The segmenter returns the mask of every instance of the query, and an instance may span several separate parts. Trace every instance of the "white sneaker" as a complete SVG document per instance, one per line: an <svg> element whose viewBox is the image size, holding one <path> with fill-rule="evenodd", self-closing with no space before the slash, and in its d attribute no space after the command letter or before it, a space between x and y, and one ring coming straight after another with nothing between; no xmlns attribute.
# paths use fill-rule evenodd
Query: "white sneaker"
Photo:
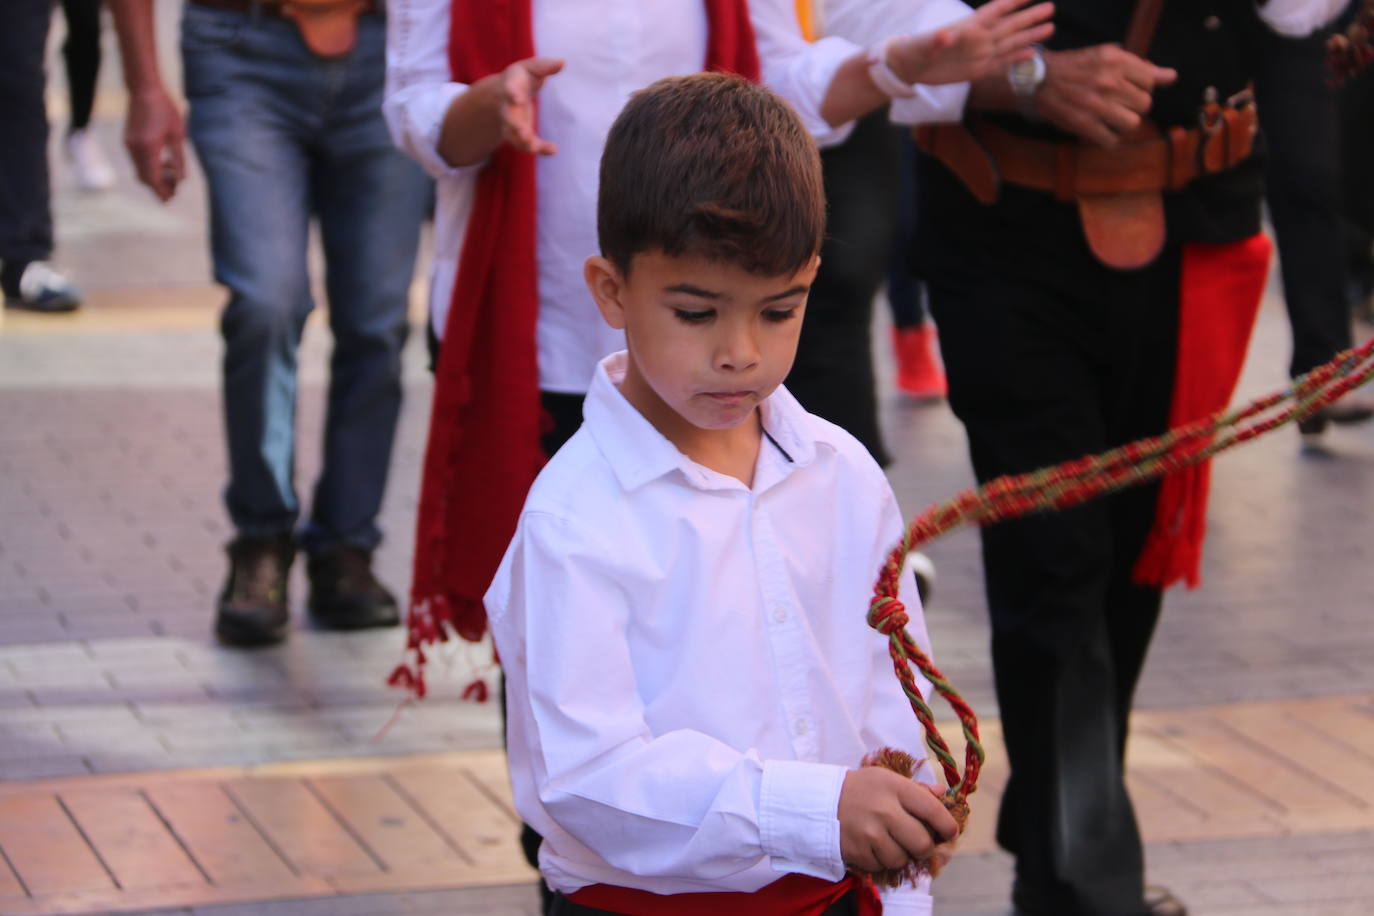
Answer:
<svg viewBox="0 0 1374 916"><path fill-rule="evenodd" d="M89 129L83 128L69 132L64 144L67 157L79 188L88 191L102 191L112 189L117 181L114 170Z"/></svg>
<svg viewBox="0 0 1374 916"><path fill-rule="evenodd" d="M914 549L907 554L907 566L913 571L916 581L918 593L923 606L929 603L936 577L936 569L931 559L925 554Z"/></svg>
<svg viewBox="0 0 1374 916"><path fill-rule="evenodd" d="M35 261L28 264L20 277L17 297L5 296L5 307L52 313L75 311L81 303L81 294L72 282L44 261Z"/></svg>

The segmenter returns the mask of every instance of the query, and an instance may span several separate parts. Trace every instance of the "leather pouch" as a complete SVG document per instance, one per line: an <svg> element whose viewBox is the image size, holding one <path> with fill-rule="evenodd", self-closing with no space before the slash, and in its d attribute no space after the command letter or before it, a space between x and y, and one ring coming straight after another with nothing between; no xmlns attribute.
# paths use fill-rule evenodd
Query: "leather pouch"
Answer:
<svg viewBox="0 0 1374 916"><path fill-rule="evenodd" d="M1086 242L1097 259L1106 266L1120 270L1138 269L1151 263L1163 249L1166 237L1165 214L1161 190L1144 190L1103 194L1078 194L1075 198ZM1159 137L1159 130L1152 122L1144 121L1126 140L1133 143L1144 143Z"/></svg>
<svg viewBox="0 0 1374 916"><path fill-rule="evenodd" d="M357 35L357 19L365 11L365 3L361 0L287 0L282 6L283 16L293 21L297 27L307 48L318 57L329 59L345 56L355 47Z"/></svg>
<svg viewBox="0 0 1374 916"><path fill-rule="evenodd" d="M1113 269L1130 270L1146 266L1158 256L1164 245L1166 235L1164 206L1161 193L1156 190L1126 193L1077 196L1076 201L1085 238L1090 249L1100 262Z"/></svg>

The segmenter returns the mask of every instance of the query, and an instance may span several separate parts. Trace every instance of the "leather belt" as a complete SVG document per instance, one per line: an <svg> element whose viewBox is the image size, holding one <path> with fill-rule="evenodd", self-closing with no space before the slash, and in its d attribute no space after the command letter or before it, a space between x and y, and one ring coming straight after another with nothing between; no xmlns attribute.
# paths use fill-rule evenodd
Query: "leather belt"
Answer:
<svg viewBox="0 0 1374 916"><path fill-rule="evenodd" d="M1054 142L1020 136L981 119L962 124L923 125L915 130L919 147L948 165L983 203L994 202L999 181L1052 193L1063 202L1082 196L1178 190L1200 177L1225 171L1245 160L1252 152L1257 120L1254 105L1239 107L1214 104L1202 108L1199 128L1174 127L1147 139L1125 142L1113 148L1101 148L1074 142Z"/></svg>
<svg viewBox="0 0 1374 916"><path fill-rule="evenodd" d="M281 18L288 18L284 8L290 5L289 0L187 0L190 4L218 9L223 9L246 13L250 13L257 9L265 15ZM379 8L379 0L360 0L358 14L366 14L376 12Z"/></svg>

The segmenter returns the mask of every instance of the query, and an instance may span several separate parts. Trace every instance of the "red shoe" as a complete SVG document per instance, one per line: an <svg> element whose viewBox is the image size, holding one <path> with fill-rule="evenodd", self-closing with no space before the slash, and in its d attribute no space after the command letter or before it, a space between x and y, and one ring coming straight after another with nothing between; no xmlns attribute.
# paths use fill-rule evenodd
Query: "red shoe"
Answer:
<svg viewBox="0 0 1374 916"><path fill-rule="evenodd" d="M931 323L927 322L920 325L903 329L893 328L892 335L898 370L896 380L897 389L903 394L922 400L942 400L947 392L946 377L935 354L936 330Z"/></svg>

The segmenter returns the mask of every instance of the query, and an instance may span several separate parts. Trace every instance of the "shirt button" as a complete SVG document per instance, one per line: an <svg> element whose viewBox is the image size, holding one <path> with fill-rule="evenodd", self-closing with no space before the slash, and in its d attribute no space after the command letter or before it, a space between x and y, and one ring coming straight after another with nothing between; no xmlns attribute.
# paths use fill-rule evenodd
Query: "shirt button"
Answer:
<svg viewBox="0 0 1374 916"><path fill-rule="evenodd" d="M803 736L807 734L809 727L807 720L803 718L798 718L794 724L794 731L797 736Z"/></svg>
<svg viewBox="0 0 1374 916"><path fill-rule="evenodd" d="M788 617L788 612L786 608L782 606L777 606L773 611L772 617L775 622L782 623L786 621Z"/></svg>

